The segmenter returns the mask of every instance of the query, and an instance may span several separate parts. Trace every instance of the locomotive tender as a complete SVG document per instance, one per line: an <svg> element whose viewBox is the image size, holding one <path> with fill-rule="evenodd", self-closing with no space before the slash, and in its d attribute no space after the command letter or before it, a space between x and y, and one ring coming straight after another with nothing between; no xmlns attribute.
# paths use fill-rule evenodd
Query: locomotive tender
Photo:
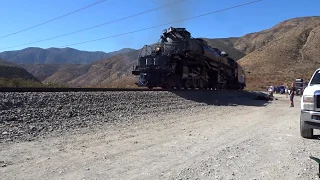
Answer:
<svg viewBox="0 0 320 180"><path fill-rule="evenodd" d="M153 45L145 45L140 52L138 59L138 64L134 68L131 74L139 76L137 84L140 86L151 88L155 87L185 89L242 89L246 86L244 70L235 60L229 57L227 53L216 48L210 47L207 42L199 38L193 38L190 33L184 28L176 28L170 27L167 32L166 28L162 34L158 43Z"/></svg>

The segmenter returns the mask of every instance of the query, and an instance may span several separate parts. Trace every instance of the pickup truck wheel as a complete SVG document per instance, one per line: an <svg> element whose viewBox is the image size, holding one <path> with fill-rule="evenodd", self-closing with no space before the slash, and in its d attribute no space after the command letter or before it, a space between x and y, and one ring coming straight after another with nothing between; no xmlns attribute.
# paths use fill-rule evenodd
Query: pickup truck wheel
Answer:
<svg viewBox="0 0 320 180"><path fill-rule="evenodd" d="M300 120L300 133L303 138L309 138L309 139L313 137L313 129L309 128L307 128L305 122Z"/></svg>

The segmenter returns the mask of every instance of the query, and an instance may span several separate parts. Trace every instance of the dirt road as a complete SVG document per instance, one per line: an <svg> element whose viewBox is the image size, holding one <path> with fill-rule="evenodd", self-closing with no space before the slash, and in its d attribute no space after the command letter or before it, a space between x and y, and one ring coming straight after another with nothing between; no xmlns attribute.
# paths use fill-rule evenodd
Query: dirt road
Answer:
<svg viewBox="0 0 320 180"><path fill-rule="evenodd" d="M265 106L240 105L234 106L222 106L209 105L192 107L165 114L160 117L152 116L153 120L149 122L148 115L144 119L127 126L104 127L85 133L78 133L71 135L64 135L60 137L52 137L29 142L24 142L9 144L1 144L0 159L0 169L1 179L127 179L261 179L317 179L318 165L313 161L309 159L309 154L320 158L320 139L307 140L301 138L299 134L299 125L300 97L295 97L296 107L290 109L288 99L280 95L276 95L278 99Z"/></svg>

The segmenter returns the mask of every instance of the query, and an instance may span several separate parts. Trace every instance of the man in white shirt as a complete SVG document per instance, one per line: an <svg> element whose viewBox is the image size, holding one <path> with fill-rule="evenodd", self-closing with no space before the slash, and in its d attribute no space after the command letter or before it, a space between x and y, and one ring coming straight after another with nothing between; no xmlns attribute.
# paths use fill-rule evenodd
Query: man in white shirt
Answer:
<svg viewBox="0 0 320 180"><path fill-rule="evenodd" d="M270 97L273 97L274 87L271 85L268 90Z"/></svg>

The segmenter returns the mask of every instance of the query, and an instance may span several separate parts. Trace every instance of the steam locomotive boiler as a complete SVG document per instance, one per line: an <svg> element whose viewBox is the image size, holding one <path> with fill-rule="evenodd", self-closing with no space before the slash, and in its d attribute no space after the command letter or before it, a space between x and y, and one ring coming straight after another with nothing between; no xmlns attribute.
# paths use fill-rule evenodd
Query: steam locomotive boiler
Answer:
<svg viewBox="0 0 320 180"><path fill-rule="evenodd" d="M155 87L185 89L242 89L246 86L245 79L245 73L241 66L233 59L229 57L227 53L216 48L210 47L207 42L199 38L193 38L190 33L184 28L176 28L170 27L169 30L165 29L160 37L160 41L156 44L150 45L145 45L140 52L137 64L132 72L133 75L139 76L137 84L140 86L151 88Z"/></svg>

